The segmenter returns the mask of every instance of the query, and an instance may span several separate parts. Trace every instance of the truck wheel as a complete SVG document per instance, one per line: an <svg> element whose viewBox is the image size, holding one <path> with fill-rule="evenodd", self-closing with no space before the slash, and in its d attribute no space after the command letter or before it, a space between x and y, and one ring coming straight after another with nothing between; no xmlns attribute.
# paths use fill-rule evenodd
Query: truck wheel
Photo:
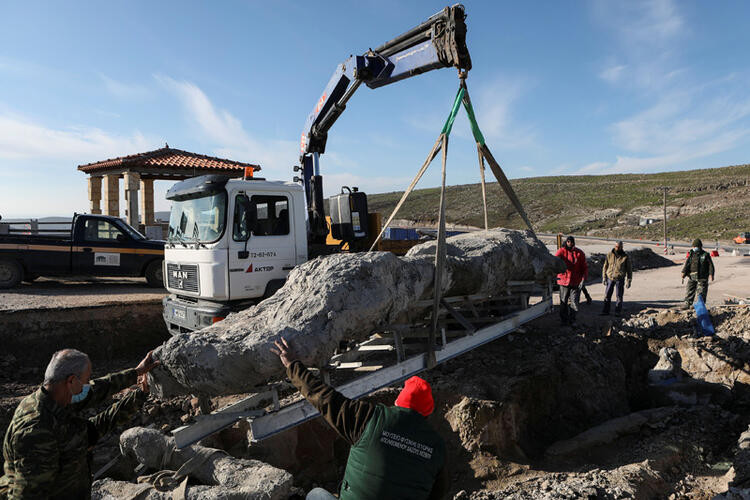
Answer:
<svg viewBox="0 0 750 500"><path fill-rule="evenodd" d="M164 288L162 261L154 261L149 264L146 269L144 274L146 279L149 286L153 287Z"/></svg>
<svg viewBox="0 0 750 500"><path fill-rule="evenodd" d="M12 288L18 285L23 280L23 269L17 261L8 259L0 259L0 289Z"/></svg>

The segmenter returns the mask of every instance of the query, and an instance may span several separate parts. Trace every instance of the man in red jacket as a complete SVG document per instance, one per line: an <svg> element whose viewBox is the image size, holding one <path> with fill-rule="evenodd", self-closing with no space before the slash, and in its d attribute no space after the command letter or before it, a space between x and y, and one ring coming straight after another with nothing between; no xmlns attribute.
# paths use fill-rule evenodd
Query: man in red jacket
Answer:
<svg viewBox="0 0 750 500"><path fill-rule="evenodd" d="M575 240L573 236L569 236L566 240L564 245L556 252L555 256L560 258L566 263L566 272L558 274L557 280L560 290L560 314L562 325L569 325L574 326L580 298L580 290L579 286L584 282L588 272L588 268L584 252L575 246Z"/></svg>

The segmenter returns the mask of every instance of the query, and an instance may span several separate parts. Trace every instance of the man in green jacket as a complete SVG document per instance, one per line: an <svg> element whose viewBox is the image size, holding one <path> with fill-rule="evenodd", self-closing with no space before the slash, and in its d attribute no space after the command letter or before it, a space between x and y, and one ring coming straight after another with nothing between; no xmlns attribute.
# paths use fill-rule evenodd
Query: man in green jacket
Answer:
<svg viewBox="0 0 750 500"><path fill-rule="evenodd" d="M65 349L55 353L46 369L44 381L41 387L21 401L6 432L3 444L4 474L0 479L0 498L17 499L88 499L91 495L91 474L88 461L88 451L102 436L118 425L125 423L135 414L147 397L144 391L148 391L144 375L157 364L149 353L137 367L90 381L92 366L87 355L74 349ZM103 412L87 419L80 415L80 410L99 405L116 393L139 382L142 388L131 392Z"/></svg>
<svg viewBox="0 0 750 500"><path fill-rule="evenodd" d="M624 287L630 288L632 281L632 265L628 254L624 251L622 241L617 241L612 251L608 253L602 271L602 277L605 287L605 293L604 306L601 315L608 315L610 310L611 300L613 292L616 287L617 295L617 300L615 308L615 315L619 316L623 305Z"/></svg>
<svg viewBox="0 0 750 500"><path fill-rule="evenodd" d="M691 308L695 298L696 291L705 304L706 301L708 288L708 279L714 280L714 275L715 269L709 253L703 250L701 239L695 239L684 265L682 269L682 277L683 281L687 276L688 280L686 287L685 306L686 309Z"/></svg>
<svg viewBox="0 0 750 500"><path fill-rule="evenodd" d="M290 380L327 421L351 446L339 496L341 500L411 499L441 499L447 492L447 476L445 472L445 444L443 439L427 422L427 418L435 408L430 385L418 376L409 378L393 407L366 401L348 399L308 371L286 340L282 338L272 350L279 355ZM328 500L336 498L322 488L316 488L307 494L307 500Z"/></svg>

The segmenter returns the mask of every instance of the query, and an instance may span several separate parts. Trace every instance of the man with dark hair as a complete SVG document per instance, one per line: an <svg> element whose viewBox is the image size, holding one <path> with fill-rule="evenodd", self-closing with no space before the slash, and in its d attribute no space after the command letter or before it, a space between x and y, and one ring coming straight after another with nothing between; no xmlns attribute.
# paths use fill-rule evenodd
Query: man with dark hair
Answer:
<svg viewBox="0 0 750 500"><path fill-rule="evenodd" d="M392 407L363 400L350 400L310 373L284 338L275 342L276 348L271 350L280 357L292 383L351 447L340 491L340 500L413 499L441 499L447 492L447 475L444 470L446 453L444 439L427 423L427 417L434 411L434 402L430 385L424 380L416 376L409 378ZM336 498L324 489L316 488L308 493L307 500L328 500Z"/></svg>
<svg viewBox="0 0 750 500"><path fill-rule="evenodd" d="M563 246L556 252L555 256L562 259L566 266L566 271L557 275L557 280L560 290L560 316L562 325L569 325L574 326L579 303L581 290L579 286L585 279L588 272L588 268L584 252L575 246L575 240L573 236L568 236Z"/></svg>
<svg viewBox="0 0 750 500"><path fill-rule="evenodd" d="M145 400L148 389L144 375L160 362L153 360L150 351L137 367L90 381L92 366L87 355L75 349L64 349L54 354L45 372L44 382L40 388L20 402L6 432L3 444L4 474L0 479L0 498L17 499L86 499L91 497L91 474L88 461L88 450L106 433L130 419ZM82 409L99 405L116 393L138 382L141 388L131 392L108 409L88 419L77 413Z"/></svg>
<svg viewBox="0 0 750 500"><path fill-rule="evenodd" d="M687 309L691 308L695 298L696 293L701 297L704 303L706 302L708 287L708 279L714 280L714 275L715 269L709 253L703 250L701 239L695 239L692 244L693 248L689 252L688 256L682 269L682 279L688 278L686 289L685 303L684 308Z"/></svg>
<svg viewBox="0 0 750 500"><path fill-rule="evenodd" d="M612 251L608 253L602 270L602 277L605 287L605 294L604 305L601 315L608 315L610 310L611 300L613 292L616 287L617 295L617 300L615 308L615 315L619 316L621 312L623 304L624 288L630 288L632 281L632 265L629 256L624 250L622 241L617 241Z"/></svg>

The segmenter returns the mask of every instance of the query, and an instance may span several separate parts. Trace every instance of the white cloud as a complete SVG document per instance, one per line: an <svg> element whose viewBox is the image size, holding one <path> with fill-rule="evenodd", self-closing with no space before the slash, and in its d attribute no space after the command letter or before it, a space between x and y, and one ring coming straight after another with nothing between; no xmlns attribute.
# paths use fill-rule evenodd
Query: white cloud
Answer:
<svg viewBox="0 0 750 500"><path fill-rule="evenodd" d="M609 59L599 77L614 85L626 87L635 93L628 97L635 102L647 102L644 107L614 121L609 127L614 145L621 149L612 161L597 162L583 167L579 172L597 172L601 173L654 171L683 168L690 162L737 148L746 141L750 130L750 103L746 91L750 77L733 73L724 77L709 79L684 62L695 63L684 54L690 27L673 0L644 0L629 2L597 2L592 4L597 18L612 35L619 51Z"/></svg>
<svg viewBox="0 0 750 500"><path fill-rule="evenodd" d="M138 84L131 84L118 81L111 78L103 74L98 74L108 92L114 96L121 99L139 99L147 96L150 94L150 90L146 86Z"/></svg>
<svg viewBox="0 0 750 500"><path fill-rule="evenodd" d="M298 162L299 145L293 141L256 138L245 130L240 120L226 110L217 109L205 93L195 84L185 81L178 81L166 76L156 75L157 81L177 96L183 105L190 120L198 126L205 139L214 144L214 154L239 161L260 164L263 169L263 176L270 179L286 179L292 176L291 166Z"/></svg>
<svg viewBox="0 0 750 500"><path fill-rule="evenodd" d="M82 163L130 154L154 148L156 141L147 138L137 130L130 136L115 135L97 128L83 127L70 127L66 129L58 129L50 128L25 118L9 113L0 114L0 158L9 159L57 159Z"/></svg>
<svg viewBox="0 0 750 500"><path fill-rule="evenodd" d="M616 55L610 57L605 67L599 74L600 78L612 84L626 84L645 89L658 89L673 82L682 70L677 62L680 51L678 43L687 33L686 23L673 0L637 0L625 2L592 2L595 17L604 29L613 34L615 42L618 47Z"/></svg>
<svg viewBox="0 0 750 500"><path fill-rule="evenodd" d="M609 66L600 72L599 77L604 80L610 83L615 83L620 80L620 79L623 74L623 72L628 66L621 64L619 65Z"/></svg>
<svg viewBox="0 0 750 500"><path fill-rule="evenodd" d="M470 87L470 95L479 127L491 148L500 149L513 149L534 146L536 139L536 131L533 126L526 124L516 116L515 109L533 83L530 79L519 76L511 76L499 75L489 80ZM447 116L444 112L433 112L418 116L411 115L403 119L414 128L431 132L437 136ZM466 113L462 108L459 112L451 133L463 138L474 140Z"/></svg>
<svg viewBox="0 0 750 500"><path fill-rule="evenodd" d="M580 174L590 174L599 173L606 168L611 166L611 164L607 162L593 162L582 167L575 173Z"/></svg>

